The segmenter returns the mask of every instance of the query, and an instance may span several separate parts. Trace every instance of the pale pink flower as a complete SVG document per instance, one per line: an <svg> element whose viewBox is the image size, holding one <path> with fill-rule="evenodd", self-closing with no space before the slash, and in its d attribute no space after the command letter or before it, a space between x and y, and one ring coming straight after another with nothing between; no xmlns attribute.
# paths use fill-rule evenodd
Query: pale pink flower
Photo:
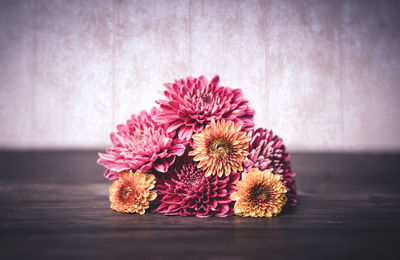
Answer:
<svg viewBox="0 0 400 260"><path fill-rule="evenodd" d="M112 142L115 146L107 148L106 153L99 153L98 164L102 165L107 169L104 174L107 179L115 180L121 172L128 170L144 172L151 172L155 171L162 172L166 172L170 165L174 163L176 156L180 156L184 153L187 142L174 137L176 132L166 132L166 125L159 124L153 120L154 115L159 112L154 107L150 114L144 111L137 115L132 115L131 119L125 124L117 125L117 132L110 135Z"/></svg>

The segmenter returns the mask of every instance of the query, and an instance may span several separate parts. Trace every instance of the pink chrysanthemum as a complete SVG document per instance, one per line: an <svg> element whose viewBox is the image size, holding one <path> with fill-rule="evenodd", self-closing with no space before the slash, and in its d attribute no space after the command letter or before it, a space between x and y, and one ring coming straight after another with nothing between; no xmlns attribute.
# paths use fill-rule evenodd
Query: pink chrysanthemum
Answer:
<svg viewBox="0 0 400 260"><path fill-rule="evenodd" d="M204 170L198 169L195 162L189 157L185 156L180 162L175 164L172 169L166 174L164 174L157 179L156 188L158 196L158 200L161 204L155 211L168 215L194 216L201 217L217 216L222 217L233 215L233 204L230 195L236 191L234 184L239 178L239 174L233 171L229 176L217 177L216 175L208 177L204 177Z"/></svg>
<svg viewBox="0 0 400 260"><path fill-rule="evenodd" d="M291 168L289 160L290 155L286 151L286 149L281 138L273 134L273 132L266 129L258 128L251 132L252 139L249 143L249 149L248 147L249 154L243 162L244 171L248 172L251 168L255 167L262 171L269 170L274 174L278 174L281 175L281 180L286 188L287 192L288 201L285 207L291 207L297 205L297 195L294 177L295 175Z"/></svg>
<svg viewBox="0 0 400 260"><path fill-rule="evenodd" d="M243 125L243 131L249 131L254 127L253 119L255 111L248 106L248 101L244 99L240 89L232 89L218 85L219 81L219 77L215 76L209 84L207 80L204 76L197 78L188 78L175 81L175 83L165 83L167 90L163 92L168 100L158 100L157 103L160 104L161 112L154 118L158 122L168 124L167 132L178 131L178 138L189 140L193 132L198 132L204 129L211 121L212 116L216 121L224 119L228 122L233 121L234 123Z"/></svg>
<svg viewBox="0 0 400 260"><path fill-rule="evenodd" d="M175 161L176 156L181 156L185 150L185 146L187 142L174 137L175 133L171 132L167 134L165 125L160 125L153 120L153 116L158 112L156 108L153 108L150 114L144 111L137 115L132 115L131 119L127 121L126 125L121 124L117 126L118 131L109 135L114 146L107 149L105 154L99 152L98 164L102 165L107 168L104 174L107 179L115 180L121 172L128 170L147 172L157 171L160 172L166 172L171 164Z"/></svg>

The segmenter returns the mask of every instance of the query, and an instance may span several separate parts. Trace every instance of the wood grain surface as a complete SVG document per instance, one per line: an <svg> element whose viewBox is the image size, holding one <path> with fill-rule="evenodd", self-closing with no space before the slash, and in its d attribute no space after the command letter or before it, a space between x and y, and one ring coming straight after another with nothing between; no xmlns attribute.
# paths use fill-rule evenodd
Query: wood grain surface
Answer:
<svg viewBox="0 0 400 260"><path fill-rule="evenodd" d="M292 161L297 177L300 204L291 212L271 219L258 219L234 217L220 218L206 218L165 216L152 213L143 216L117 213L109 209L107 188L110 183L102 177L103 169L95 164L96 151L48 151L44 152L0 152L1 173L0 178L0 259L289 259L398 259L400 232L400 194L398 189L400 180L396 167L400 158L399 154L293 154Z"/></svg>

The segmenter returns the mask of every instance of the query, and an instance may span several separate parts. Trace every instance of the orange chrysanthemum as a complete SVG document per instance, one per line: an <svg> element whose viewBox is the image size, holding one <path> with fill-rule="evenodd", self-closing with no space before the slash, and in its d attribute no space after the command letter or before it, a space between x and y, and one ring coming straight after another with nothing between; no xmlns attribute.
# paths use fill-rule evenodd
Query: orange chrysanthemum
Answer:
<svg viewBox="0 0 400 260"><path fill-rule="evenodd" d="M238 191L231 195L231 199L235 201L234 210L234 214L245 217L270 217L275 216L281 212L283 206L286 204L287 200L286 194L287 190L280 180L280 174L273 175L269 170L261 171L257 168L253 168L247 173L242 173L242 180L237 182L236 185Z"/></svg>
<svg viewBox="0 0 400 260"><path fill-rule="evenodd" d="M205 172L205 176L215 175L222 176L224 173L227 177L232 171L243 171L242 163L244 159L248 154L248 143L251 139L251 136L246 136L246 132L240 132L242 125L240 124L235 125L232 121L228 125L224 119L216 123L212 117L211 123L207 128L199 133L192 136L193 140L193 146L194 150L188 153L191 156L195 156L193 160L199 162L197 167L202 168Z"/></svg>
<svg viewBox="0 0 400 260"><path fill-rule="evenodd" d="M118 212L127 213L135 213L144 214L146 209L149 208L149 201L154 200L157 196L155 192L151 192L149 191L155 187L155 176L151 174L148 174L140 172L135 172L134 174L131 170L123 172L119 175L118 179L113 181L109 188L109 197L111 204L110 208Z"/></svg>

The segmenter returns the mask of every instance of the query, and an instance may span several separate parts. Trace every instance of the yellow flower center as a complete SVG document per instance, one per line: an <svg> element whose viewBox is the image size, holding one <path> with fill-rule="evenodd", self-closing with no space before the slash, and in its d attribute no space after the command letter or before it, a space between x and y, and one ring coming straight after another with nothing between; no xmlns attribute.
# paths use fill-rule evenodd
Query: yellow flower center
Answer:
<svg viewBox="0 0 400 260"><path fill-rule="evenodd" d="M122 187L120 194L122 195L120 195L122 200L124 201L128 199L131 195L132 194L132 190L131 187L124 187L123 189Z"/></svg>
<svg viewBox="0 0 400 260"><path fill-rule="evenodd" d="M209 146L209 152L214 156L217 158L222 158L226 156L229 152L230 150L230 146L228 142L227 143L225 139L217 139L213 141L212 141Z"/></svg>
<svg viewBox="0 0 400 260"><path fill-rule="evenodd" d="M266 200L266 199L268 195L266 193L262 193L258 195L258 199L260 199L262 201Z"/></svg>

